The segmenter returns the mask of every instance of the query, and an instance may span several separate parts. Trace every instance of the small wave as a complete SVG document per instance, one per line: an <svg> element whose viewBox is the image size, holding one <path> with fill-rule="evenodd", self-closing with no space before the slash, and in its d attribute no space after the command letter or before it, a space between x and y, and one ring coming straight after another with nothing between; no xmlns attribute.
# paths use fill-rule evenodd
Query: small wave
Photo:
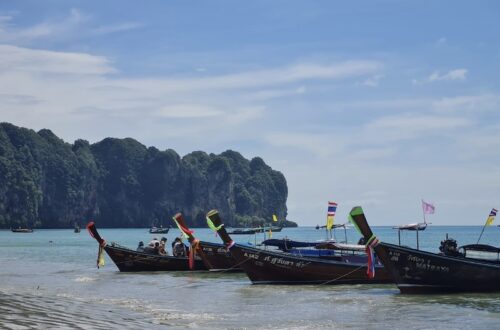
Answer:
<svg viewBox="0 0 500 330"><path fill-rule="evenodd" d="M95 281L98 279L94 277L90 277L82 276L83 277L79 277L75 278L74 282L90 282Z"/></svg>

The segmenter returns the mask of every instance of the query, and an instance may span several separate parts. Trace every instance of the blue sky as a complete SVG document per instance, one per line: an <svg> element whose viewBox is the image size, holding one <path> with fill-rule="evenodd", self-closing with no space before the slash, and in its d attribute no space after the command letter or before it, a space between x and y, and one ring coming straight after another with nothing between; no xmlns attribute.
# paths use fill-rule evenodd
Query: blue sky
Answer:
<svg viewBox="0 0 500 330"><path fill-rule="evenodd" d="M288 179L288 218L306 226L325 222L328 200L339 202L336 222L343 223L350 208L362 204L371 224L394 225L422 220L421 198L434 203L437 211L428 218L435 225L482 225L492 207L500 207L500 22L500 4L495 1L152 1L5 1L0 2L0 120L37 130L46 127L70 143L79 137L95 142L107 137L132 137L149 146L175 149L181 156L196 150L218 153L231 148L248 158L259 156Z"/></svg>

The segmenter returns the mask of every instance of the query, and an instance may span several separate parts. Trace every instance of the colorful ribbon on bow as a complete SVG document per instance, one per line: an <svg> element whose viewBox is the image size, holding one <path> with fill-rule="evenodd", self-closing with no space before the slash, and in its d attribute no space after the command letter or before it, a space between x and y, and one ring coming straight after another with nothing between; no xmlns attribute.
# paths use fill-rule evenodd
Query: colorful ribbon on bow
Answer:
<svg viewBox="0 0 500 330"><path fill-rule="evenodd" d="M372 279L373 278L375 277L375 260L374 249L380 242L376 237L375 235L372 235L365 245L365 249L367 256L367 272L368 278Z"/></svg>

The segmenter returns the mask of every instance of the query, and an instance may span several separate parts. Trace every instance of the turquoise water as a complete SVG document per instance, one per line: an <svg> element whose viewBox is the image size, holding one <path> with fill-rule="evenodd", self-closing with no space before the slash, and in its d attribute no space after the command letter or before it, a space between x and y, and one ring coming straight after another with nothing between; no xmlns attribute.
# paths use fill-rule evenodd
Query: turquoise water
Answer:
<svg viewBox="0 0 500 330"><path fill-rule="evenodd" d="M9 329L56 328L107 329L111 328L150 329L162 328L225 329L345 329L385 329L389 328L422 329L448 328L455 329L500 329L500 294L474 294L409 296L401 295L394 285L323 286L319 285L293 286L252 285L244 274L216 274L203 272L159 273L120 273L110 259L106 257L106 266L100 269L96 268L97 243L83 230L78 235L71 230L38 230L33 233L23 234L0 231L0 327ZM440 242L447 233L461 245L475 243L482 227L447 227L429 226L427 230L420 233L420 249L437 251ZM150 235L146 229L100 229L100 234L109 242L113 241L135 249L139 240L146 242L161 235ZM288 237L292 239L317 240L325 237L325 231L308 227L282 229L281 233L273 233L273 238ZM486 227L481 243L500 246L500 227ZM383 241L397 243L397 231L387 227L374 227L374 233ZM202 240L220 242L209 229L195 229L195 235ZM402 244L415 247L415 231L401 234ZM233 236L237 241L254 243L263 240L263 234L256 236ZM347 232L349 242L355 243L360 236L351 228ZM176 228L165 235L170 243L180 233ZM335 233L339 240L344 239L344 232L340 230Z"/></svg>

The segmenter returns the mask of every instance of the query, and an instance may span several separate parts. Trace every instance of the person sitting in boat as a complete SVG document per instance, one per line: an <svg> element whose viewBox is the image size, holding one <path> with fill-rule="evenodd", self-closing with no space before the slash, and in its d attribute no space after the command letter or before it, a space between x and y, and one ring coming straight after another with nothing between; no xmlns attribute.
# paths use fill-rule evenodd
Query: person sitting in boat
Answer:
<svg viewBox="0 0 500 330"><path fill-rule="evenodd" d="M153 238L148 244L148 245L143 248L143 252L150 254L160 254L158 253L159 249L159 245L160 243L157 238Z"/></svg>
<svg viewBox="0 0 500 330"><path fill-rule="evenodd" d="M178 257L185 257L187 254L186 247L182 241L179 237L177 237L174 242L173 247L173 256Z"/></svg>
<svg viewBox="0 0 500 330"><path fill-rule="evenodd" d="M140 241L137 248L137 252L144 252L144 242L142 241Z"/></svg>
<svg viewBox="0 0 500 330"><path fill-rule="evenodd" d="M159 241L156 241L155 244L153 254L155 254L159 255L160 253L160 245Z"/></svg>
<svg viewBox="0 0 500 330"><path fill-rule="evenodd" d="M148 245L149 247L153 247L154 248L157 242L159 245L159 242L157 238L155 236L149 243Z"/></svg>
<svg viewBox="0 0 500 330"><path fill-rule="evenodd" d="M162 239L160 241L159 250L159 254L162 255L168 255L168 253L166 249L165 248L165 244L166 246L167 239L166 237L162 237Z"/></svg>

